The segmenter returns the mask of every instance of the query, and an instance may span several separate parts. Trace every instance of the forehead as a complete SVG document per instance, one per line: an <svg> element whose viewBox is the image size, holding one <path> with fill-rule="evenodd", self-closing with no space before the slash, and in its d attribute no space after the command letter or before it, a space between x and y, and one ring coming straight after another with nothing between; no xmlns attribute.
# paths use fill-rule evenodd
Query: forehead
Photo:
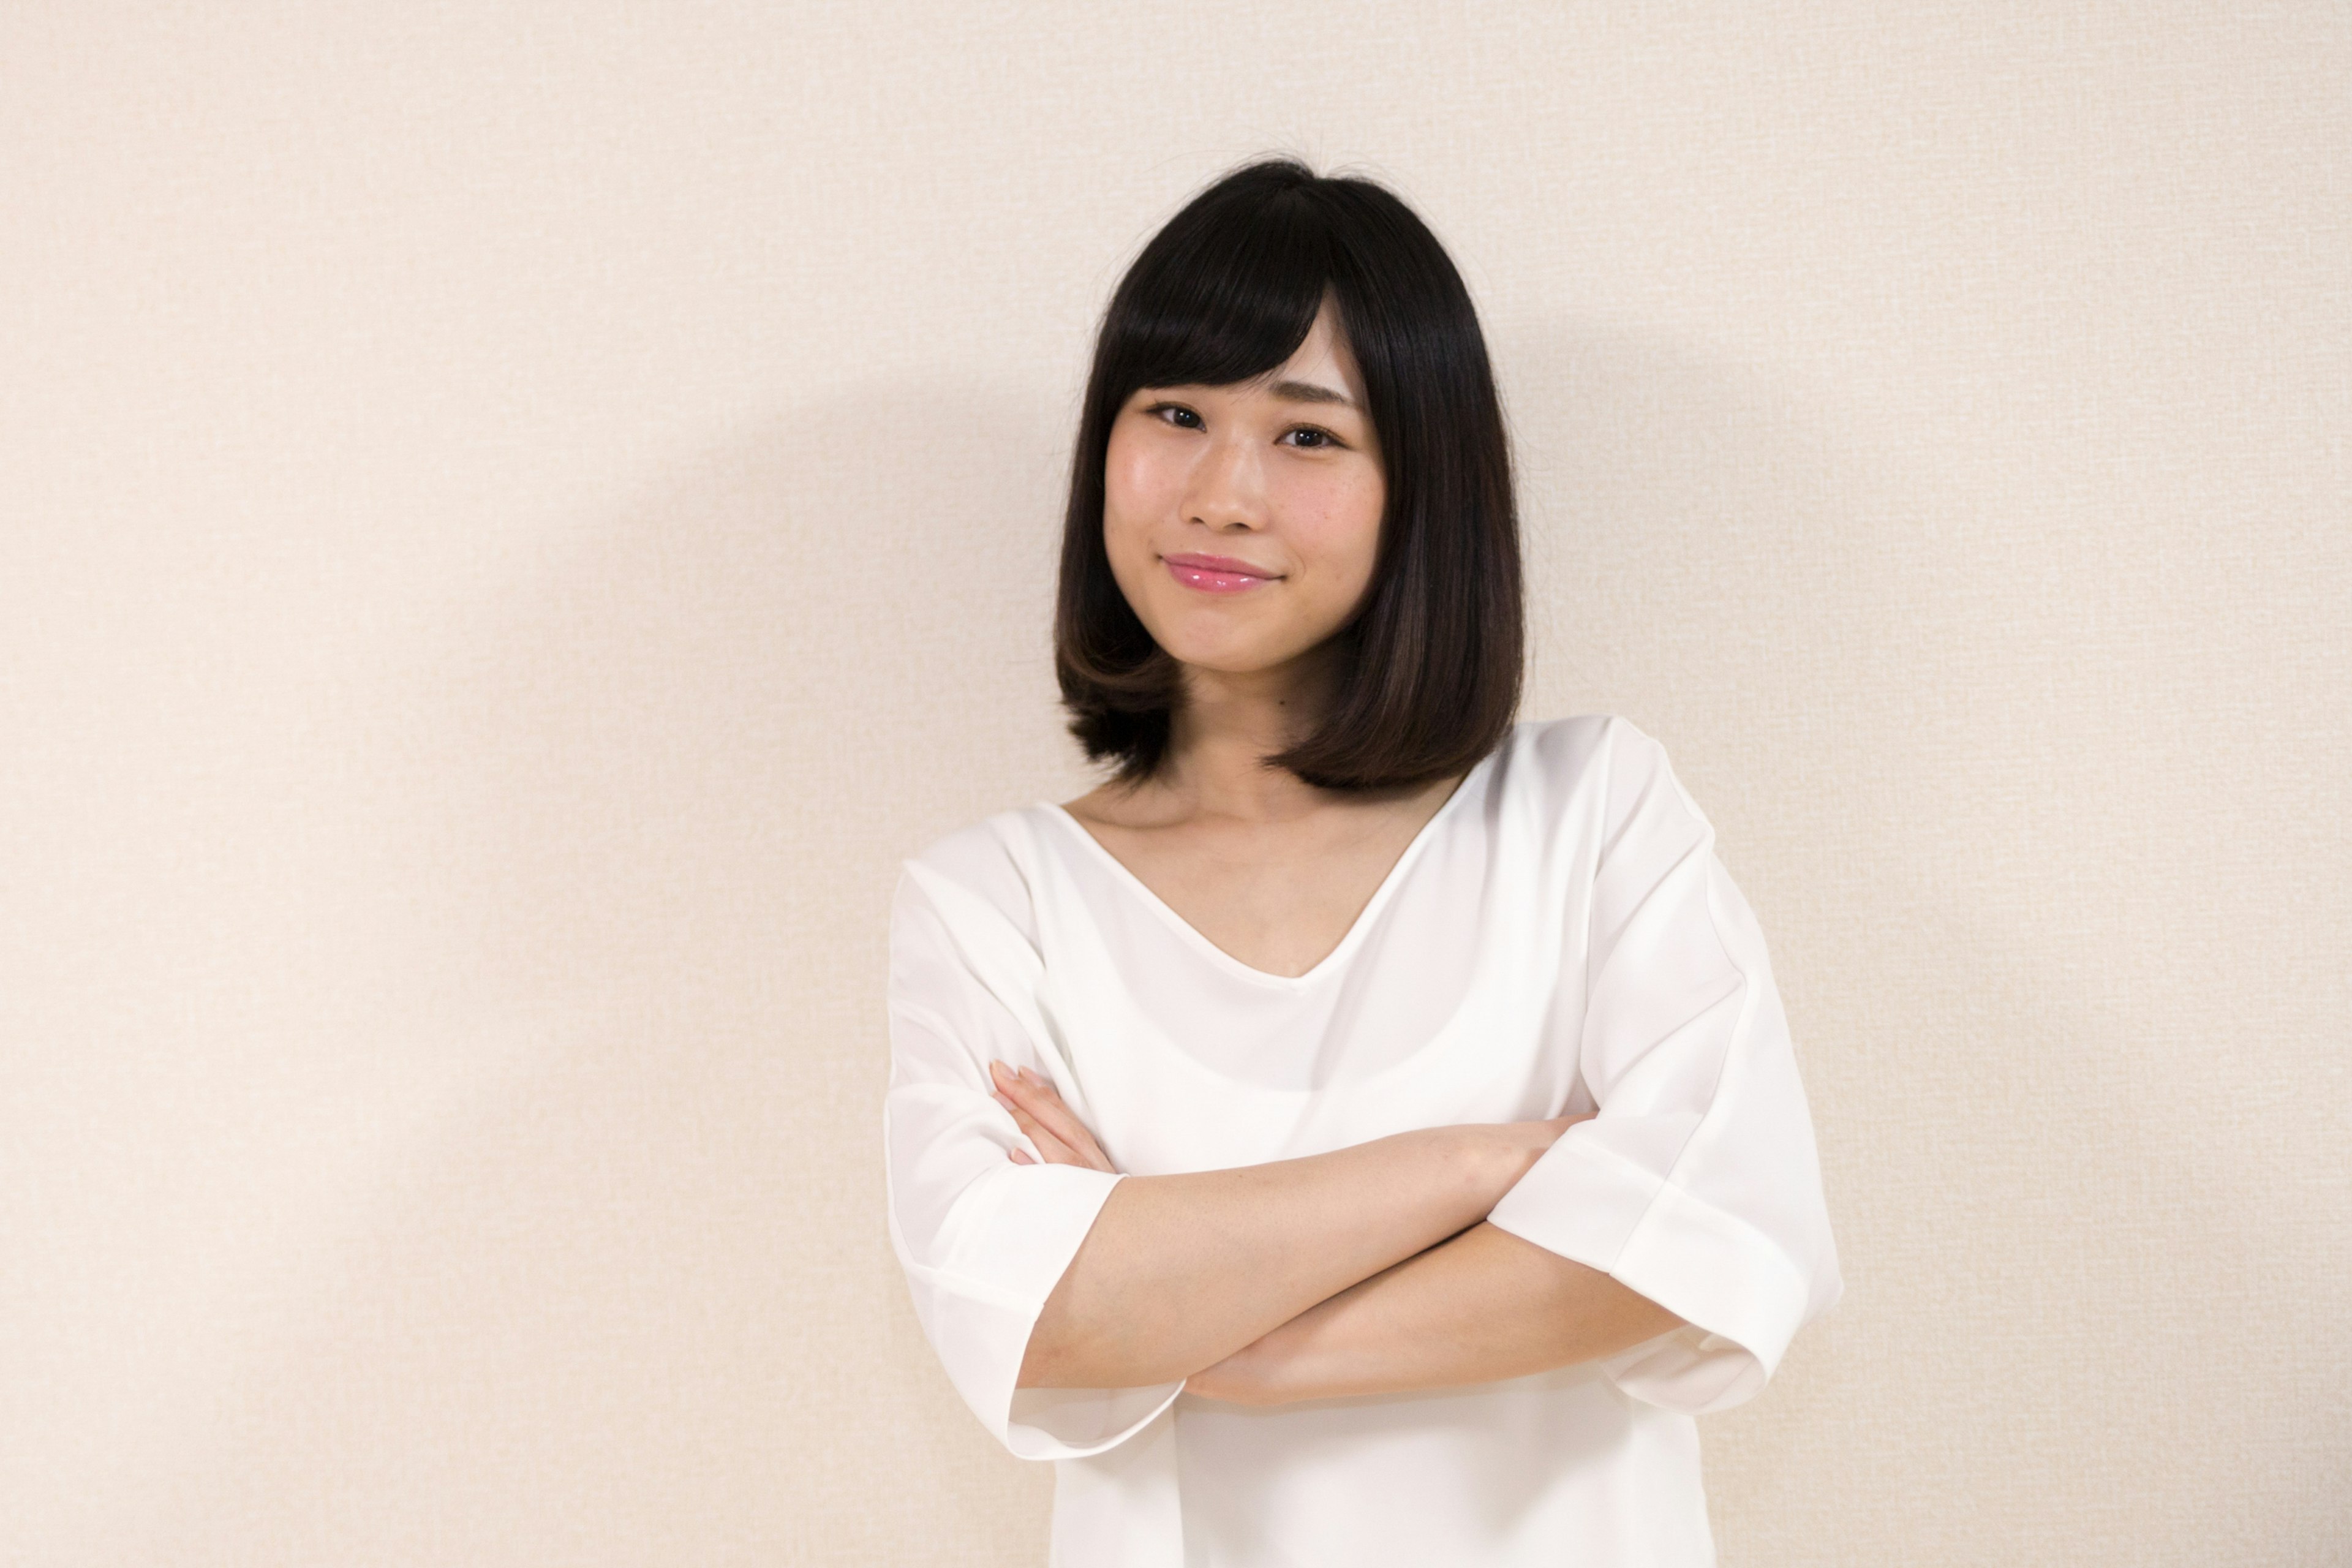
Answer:
<svg viewBox="0 0 2352 1568"><path fill-rule="evenodd" d="M1327 299L1318 313L1305 339L1285 364L1268 374L1278 380L1295 377L1303 373L1318 373L1340 379L1351 391L1357 385L1357 369L1333 304Z"/></svg>

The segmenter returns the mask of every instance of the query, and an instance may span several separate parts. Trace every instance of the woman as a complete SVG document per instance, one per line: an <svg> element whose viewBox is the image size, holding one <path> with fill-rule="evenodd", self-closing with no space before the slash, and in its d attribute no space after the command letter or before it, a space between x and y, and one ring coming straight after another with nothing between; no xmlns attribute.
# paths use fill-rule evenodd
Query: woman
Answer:
<svg viewBox="0 0 2352 1568"><path fill-rule="evenodd" d="M1806 1105L1760 932L1656 742L1613 716L1514 724L1522 655L1518 543L1507 443L1487 357L1466 289L1433 235L1389 192L1278 161L1244 167L1201 194L1144 249L1106 313L1082 416L1065 538L1055 651L1075 733L1113 778L1076 801L1001 813L908 861L892 913L889 1227L926 1332L971 1408L1014 1455L1058 1462L1053 1562L1072 1568L1362 1564L1693 1564L1712 1562L1693 1416L1752 1396L1797 1331L1841 1293Z"/></svg>

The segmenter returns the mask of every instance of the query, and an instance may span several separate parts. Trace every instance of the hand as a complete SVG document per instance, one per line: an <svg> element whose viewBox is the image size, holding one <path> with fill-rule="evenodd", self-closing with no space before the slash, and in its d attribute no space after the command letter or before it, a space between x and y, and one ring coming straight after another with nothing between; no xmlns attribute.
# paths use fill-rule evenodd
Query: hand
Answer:
<svg viewBox="0 0 2352 1568"><path fill-rule="evenodd" d="M1071 1112L1049 1081L1027 1068L1016 1070L1001 1061L992 1061L988 1066L995 1089L992 1096L1011 1111L1020 1128L1039 1151L1045 1163L1072 1165L1116 1173L1089 1130ZM1013 1149L1009 1156L1015 1164L1040 1163L1022 1149Z"/></svg>

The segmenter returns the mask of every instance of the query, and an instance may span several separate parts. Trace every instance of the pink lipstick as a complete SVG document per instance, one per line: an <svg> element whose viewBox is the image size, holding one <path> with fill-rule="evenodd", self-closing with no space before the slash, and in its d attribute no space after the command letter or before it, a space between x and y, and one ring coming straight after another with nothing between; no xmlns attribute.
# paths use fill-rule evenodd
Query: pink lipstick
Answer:
<svg viewBox="0 0 2352 1568"><path fill-rule="evenodd" d="M1182 553L1162 556L1163 563L1179 582L1200 591L1221 594L1243 592L1278 579L1281 574L1234 558L1196 553Z"/></svg>

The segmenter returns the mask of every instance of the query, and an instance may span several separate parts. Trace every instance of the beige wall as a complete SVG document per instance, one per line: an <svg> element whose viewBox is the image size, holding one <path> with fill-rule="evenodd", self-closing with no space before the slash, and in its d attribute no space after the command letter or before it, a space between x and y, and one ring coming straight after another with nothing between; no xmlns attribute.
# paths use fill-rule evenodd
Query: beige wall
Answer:
<svg viewBox="0 0 2352 1568"><path fill-rule="evenodd" d="M1538 643L1528 716L1612 710L1664 739L1769 933L1814 1103L1850 1289L1756 1403L1703 1426L1726 1564L2323 1563L2352 1554L2351 862L2342 820L2352 753L2352 14L2343 7L1184 5L89 7L12 6L0 85L0 1560L46 1565L1037 1563L1049 1478L992 1451L928 1356L887 1247L879 1205L882 916L897 858L946 827L1082 784L1052 707L1045 632L1059 478L1091 322L1127 256L1184 195L1234 160L1279 146L1390 179L1453 246L1487 316L1526 469Z"/></svg>

